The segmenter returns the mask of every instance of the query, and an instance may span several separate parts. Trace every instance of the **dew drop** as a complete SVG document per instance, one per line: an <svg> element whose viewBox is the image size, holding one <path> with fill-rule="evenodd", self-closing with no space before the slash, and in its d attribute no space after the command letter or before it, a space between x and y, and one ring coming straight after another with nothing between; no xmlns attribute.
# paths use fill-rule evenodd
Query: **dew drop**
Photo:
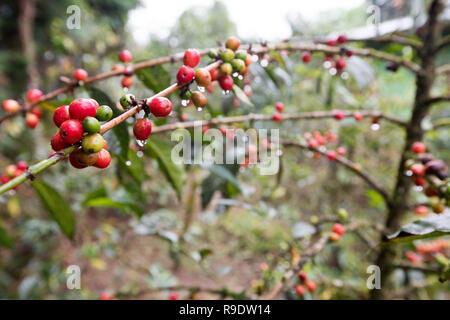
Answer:
<svg viewBox="0 0 450 320"><path fill-rule="evenodd" d="M330 68L329 73L332 75L336 75L337 73L337 69L335 68Z"/></svg>
<svg viewBox="0 0 450 320"><path fill-rule="evenodd" d="M142 158L144 154L142 151L139 151L136 153L137 157Z"/></svg>
<svg viewBox="0 0 450 320"><path fill-rule="evenodd" d="M199 112L201 112L203 109L204 108L198 107L195 109Z"/></svg>
<svg viewBox="0 0 450 320"><path fill-rule="evenodd" d="M277 150L276 155L279 156L283 155L283 151L281 150Z"/></svg>
<svg viewBox="0 0 450 320"><path fill-rule="evenodd" d="M190 100L186 100L184 99L182 101L181 99L181 104L184 108L185 107L188 105L189 101Z"/></svg>
<svg viewBox="0 0 450 320"><path fill-rule="evenodd" d="M244 77L241 75L239 75L238 78L239 80L243 80Z"/></svg>
<svg viewBox="0 0 450 320"><path fill-rule="evenodd" d="M200 92L205 92L205 87L201 86L199 86L197 87Z"/></svg>
<svg viewBox="0 0 450 320"><path fill-rule="evenodd" d="M343 72L341 75L341 77L343 80L347 80L349 78L349 74L347 72Z"/></svg>
<svg viewBox="0 0 450 320"><path fill-rule="evenodd" d="M123 91L126 92L130 91L129 90L127 87L123 87Z"/></svg>
<svg viewBox="0 0 450 320"><path fill-rule="evenodd" d="M260 63L262 67L267 67L268 65L268 61L266 59L262 59Z"/></svg>
<svg viewBox="0 0 450 320"><path fill-rule="evenodd" d="M132 165L131 164L131 161L127 161L124 163L128 166Z"/></svg>
<svg viewBox="0 0 450 320"><path fill-rule="evenodd" d="M146 145L147 141L148 140L136 140L136 144L140 147L144 147Z"/></svg>
<svg viewBox="0 0 450 320"><path fill-rule="evenodd" d="M414 186L414 190L418 192L421 192L423 189L423 187L421 186Z"/></svg>
<svg viewBox="0 0 450 320"><path fill-rule="evenodd" d="M330 61L326 61L323 63L323 67L327 69L331 67L331 62Z"/></svg>
<svg viewBox="0 0 450 320"><path fill-rule="evenodd" d="M377 123L373 123L375 124L371 124L371 129L374 131L378 131L380 129L380 125Z"/></svg>
<svg viewBox="0 0 450 320"><path fill-rule="evenodd" d="M230 90L224 90L221 92L225 95L228 95L230 92Z"/></svg>
<svg viewBox="0 0 450 320"><path fill-rule="evenodd" d="M253 62L257 62L259 58L258 55L254 54L253 56L252 54L252 60Z"/></svg>
<svg viewBox="0 0 450 320"><path fill-rule="evenodd" d="M16 191L11 189L11 190L8 191L8 193L10 196L14 196L16 193Z"/></svg>
<svg viewBox="0 0 450 320"><path fill-rule="evenodd" d="M237 72L235 72L231 75L234 77L238 77L239 73Z"/></svg>
<svg viewBox="0 0 450 320"><path fill-rule="evenodd" d="M406 170L405 173L406 176L412 176L413 174L414 173L410 170Z"/></svg>

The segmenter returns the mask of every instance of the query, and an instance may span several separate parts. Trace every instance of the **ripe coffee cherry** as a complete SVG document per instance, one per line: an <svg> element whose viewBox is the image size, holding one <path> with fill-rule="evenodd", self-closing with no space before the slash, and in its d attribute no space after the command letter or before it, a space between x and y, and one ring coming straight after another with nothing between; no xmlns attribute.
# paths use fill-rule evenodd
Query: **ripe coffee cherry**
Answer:
<svg viewBox="0 0 450 320"><path fill-rule="evenodd" d="M306 52L303 52L301 56L303 63L307 64L308 63L310 62L311 58L311 53L308 51L304 51Z"/></svg>
<svg viewBox="0 0 450 320"><path fill-rule="evenodd" d="M133 67L131 66L126 66L123 70L122 72L124 76L129 77L131 77L134 73L135 71Z"/></svg>
<svg viewBox="0 0 450 320"><path fill-rule="evenodd" d="M82 139L82 147L84 152L89 153L96 153L103 149L104 145L104 141L103 136L97 133L93 133L95 134L90 134L86 136Z"/></svg>
<svg viewBox="0 0 450 320"><path fill-rule="evenodd" d="M207 99L205 95L202 93L198 91L196 91L192 93L192 95L191 99L195 106L199 108L201 108L205 107L207 103Z"/></svg>
<svg viewBox="0 0 450 320"><path fill-rule="evenodd" d="M199 86L206 87L211 83L211 75L209 71L205 68L200 68L195 71L195 80Z"/></svg>
<svg viewBox="0 0 450 320"><path fill-rule="evenodd" d="M353 56L354 54L355 53L351 50L347 50L349 49L345 50L345 55L349 58Z"/></svg>
<svg viewBox="0 0 450 320"><path fill-rule="evenodd" d="M234 83L232 77L228 75L224 76L221 76L219 79L219 83L221 87L224 91L227 91L232 90Z"/></svg>
<svg viewBox="0 0 450 320"><path fill-rule="evenodd" d="M306 292L306 290L304 286L299 284L295 286L295 290L298 295L302 297Z"/></svg>
<svg viewBox="0 0 450 320"><path fill-rule="evenodd" d="M10 99L8 99L3 101L3 109L7 112L15 113L16 112L20 109L20 106L16 100Z"/></svg>
<svg viewBox="0 0 450 320"><path fill-rule="evenodd" d="M340 239L342 237L338 234L333 232L330 236L330 240L333 242L338 242Z"/></svg>
<svg viewBox="0 0 450 320"><path fill-rule="evenodd" d="M83 164L79 161L79 155L82 150L83 149L79 148L70 153L69 158L69 160L71 164L74 168L81 169L85 168L88 166Z"/></svg>
<svg viewBox="0 0 450 320"><path fill-rule="evenodd" d="M218 68L214 68L209 71L211 76L211 81L213 81L218 80L220 76L220 72Z"/></svg>
<svg viewBox="0 0 450 320"><path fill-rule="evenodd" d="M337 39L337 43L342 44L346 43L348 40L348 38L344 35L339 35Z"/></svg>
<svg viewBox="0 0 450 320"><path fill-rule="evenodd" d="M245 66L244 70L240 73L243 77L244 76L248 73L248 66Z"/></svg>
<svg viewBox="0 0 450 320"><path fill-rule="evenodd" d="M104 145L103 149L108 150L108 144L106 140L104 140Z"/></svg>
<svg viewBox="0 0 450 320"><path fill-rule="evenodd" d="M411 148L411 149L414 153L419 154L424 153L426 151L426 147L423 143L418 141L419 142L414 142Z"/></svg>
<svg viewBox="0 0 450 320"><path fill-rule="evenodd" d="M186 121L188 119L188 115L185 113L181 113L180 116L180 120L182 121Z"/></svg>
<svg viewBox="0 0 450 320"><path fill-rule="evenodd" d="M417 186L424 186L426 183L426 179L423 178L418 176L415 176L413 179L414 184Z"/></svg>
<svg viewBox="0 0 450 320"><path fill-rule="evenodd" d="M334 223L332 230L333 232L338 234L339 235L343 235L345 232L345 228L342 224L336 223L335 225Z"/></svg>
<svg viewBox="0 0 450 320"><path fill-rule="evenodd" d="M133 78L129 76L126 76L122 78L121 83L122 87L127 88L131 87L133 84Z"/></svg>
<svg viewBox="0 0 450 320"><path fill-rule="evenodd" d="M337 149L337 153L342 156L345 156L346 153L346 149L343 147L338 147Z"/></svg>
<svg viewBox="0 0 450 320"><path fill-rule="evenodd" d="M103 105L96 109L96 116L97 120L102 121L108 121L113 117L113 113L112 109L108 106L107 105Z"/></svg>
<svg viewBox="0 0 450 320"><path fill-rule="evenodd" d="M27 92L27 100L30 102L35 102L37 101L42 97L43 93L38 89L32 89Z"/></svg>
<svg viewBox="0 0 450 320"><path fill-rule="evenodd" d="M310 139L308 142L308 146L311 148L317 148L319 145L318 141L315 139Z"/></svg>
<svg viewBox="0 0 450 320"><path fill-rule="evenodd" d="M239 59L234 59L230 62L233 69L234 70L239 73L242 73L245 69L246 67L244 61L243 61Z"/></svg>
<svg viewBox="0 0 450 320"><path fill-rule="evenodd" d="M426 206L422 205L415 207L415 213L418 215L424 215L428 213L428 208Z"/></svg>
<svg viewBox="0 0 450 320"><path fill-rule="evenodd" d="M327 158L331 161L334 161L337 157L337 155L335 151L331 150L329 152L328 150L326 154Z"/></svg>
<svg viewBox="0 0 450 320"><path fill-rule="evenodd" d="M247 58L248 53L247 52L243 50L240 50L235 53L235 58L238 59L239 59L245 62Z"/></svg>
<svg viewBox="0 0 450 320"><path fill-rule="evenodd" d="M326 42L327 45L330 46L336 46L337 42L336 40L332 39L328 39Z"/></svg>
<svg viewBox="0 0 450 320"><path fill-rule="evenodd" d="M76 80L81 81L85 81L87 79L88 75L87 71L83 69L80 68L75 70L73 75Z"/></svg>
<svg viewBox="0 0 450 320"><path fill-rule="evenodd" d="M236 51L240 46L240 40L235 37L231 37L227 39L225 44L226 48L230 49L234 51Z"/></svg>
<svg viewBox="0 0 450 320"><path fill-rule="evenodd" d="M148 139L152 129L152 122L147 118L140 118L136 120L136 121L133 128L133 132L137 140L146 140Z"/></svg>
<svg viewBox="0 0 450 320"><path fill-rule="evenodd" d="M190 67L194 68L195 67L199 64L200 59L200 55L198 51L195 49L189 49L185 51L183 59L183 64Z"/></svg>
<svg viewBox="0 0 450 320"><path fill-rule="evenodd" d="M277 102L275 105L275 107L278 112L282 112L284 109L284 104L281 102Z"/></svg>
<svg viewBox="0 0 450 320"><path fill-rule="evenodd" d="M414 175L419 176L423 176L425 173L425 167L424 165L419 163L416 163L411 166L411 171L412 171Z"/></svg>
<svg viewBox="0 0 450 320"><path fill-rule="evenodd" d="M83 128L85 132L92 134L92 133L96 133L100 131L100 123L96 118L92 117L86 117L83 121Z"/></svg>
<svg viewBox="0 0 450 320"><path fill-rule="evenodd" d="M33 113L27 113L26 116L26 124L32 129L34 129L37 125L39 122L39 117Z"/></svg>
<svg viewBox="0 0 450 320"><path fill-rule="evenodd" d="M91 117L95 117L96 115L96 109L98 108L98 104L95 100L91 99L82 98L78 98L71 102L69 106L69 114L71 119L74 119L82 121L84 118L89 116Z"/></svg>
<svg viewBox="0 0 450 320"><path fill-rule="evenodd" d="M341 58L338 58L335 63L336 65L336 69L339 71L343 70L346 66L346 62L345 59Z"/></svg>
<svg viewBox="0 0 450 320"><path fill-rule="evenodd" d="M8 176L4 175L3 175L1 176L0 177L0 182L1 184L5 184L9 182L11 180Z"/></svg>
<svg viewBox="0 0 450 320"><path fill-rule="evenodd" d="M132 59L132 55L130 51L128 50L122 50L119 54L119 59L123 62L130 62Z"/></svg>
<svg viewBox="0 0 450 320"><path fill-rule="evenodd" d="M87 153L83 151L83 149L82 148L78 154L77 152L77 159L79 163L86 166L90 166L95 164L97 162L99 157L99 153Z"/></svg>
<svg viewBox="0 0 450 320"><path fill-rule="evenodd" d="M55 110L55 111L53 115L53 121L57 127L61 127L60 126L62 123L70 118L69 113L69 107L68 105L64 105L59 107Z"/></svg>
<svg viewBox="0 0 450 320"><path fill-rule="evenodd" d="M148 102L147 103L151 113L155 116L158 117L165 117L169 115L171 113L172 109L172 104L170 100L164 97L156 97L158 98L154 98Z"/></svg>
<svg viewBox="0 0 450 320"><path fill-rule="evenodd" d="M178 298L178 293L174 291L172 291L169 296L169 300L177 300Z"/></svg>
<svg viewBox="0 0 450 320"><path fill-rule="evenodd" d="M343 111L339 110L334 110L333 113L334 118L338 120L341 120L345 118L345 113L344 115Z"/></svg>
<svg viewBox="0 0 450 320"><path fill-rule="evenodd" d="M388 62L386 66L386 70L393 72L397 72L397 71L399 67L399 65L393 62Z"/></svg>
<svg viewBox="0 0 450 320"><path fill-rule="evenodd" d="M111 156L109 152L107 150L103 149L98 153L98 159L94 166L101 169L108 167L111 161Z"/></svg>
<svg viewBox="0 0 450 320"><path fill-rule="evenodd" d="M233 69L232 65L230 64L232 63L224 62L226 63L222 63L221 67L220 65L220 70L223 75L230 75L232 73Z"/></svg>
<svg viewBox="0 0 450 320"><path fill-rule="evenodd" d="M125 94L119 100L122 107L127 108L133 105L133 103L135 100L135 96L131 94Z"/></svg>
<svg viewBox="0 0 450 320"><path fill-rule="evenodd" d="M193 79L195 75L194 69L193 68L189 66L183 65L178 71L177 76L177 80L179 84L186 84L190 83Z"/></svg>
<svg viewBox="0 0 450 320"><path fill-rule="evenodd" d="M62 137L58 131L52 138L51 141L51 146L54 151L60 151L70 146L69 144L65 143Z"/></svg>
<svg viewBox="0 0 450 320"><path fill-rule="evenodd" d="M306 284L307 287L310 292L314 292L316 290L316 286L315 282L311 281L308 281Z"/></svg>
<svg viewBox="0 0 450 320"><path fill-rule="evenodd" d="M275 113L273 116L273 121L278 122L282 120L282 117L280 113Z"/></svg>
<svg viewBox="0 0 450 320"><path fill-rule="evenodd" d="M12 164L9 165L5 167L5 172L7 176L13 178L15 174L15 173L17 170L17 166Z"/></svg>
<svg viewBox="0 0 450 320"><path fill-rule="evenodd" d="M39 118L42 118L43 114L42 110L38 107L34 107L29 111L34 114Z"/></svg>
<svg viewBox="0 0 450 320"><path fill-rule="evenodd" d="M306 273L303 271L299 271L298 276L299 281L303 283L307 281L308 278Z"/></svg>
<svg viewBox="0 0 450 320"><path fill-rule="evenodd" d="M427 186L424 190L424 194L428 197L439 196L439 192L433 187L431 186Z"/></svg>
<svg viewBox="0 0 450 320"><path fill-rule="evenodd" d="M355 120L357 121L361 121L363 118L363 114L360 112L358 111L353 114L355 115L353 115Z"/></svg>
<svg viewBox="0 0 450 320"><path fill-rule="evenodd" d="M233 59L235 55L233 51L229 49L226 49L221 52L221 58L223 62L229 62Z"/></svg>
<svg viewBox="0 0 450 320"><path fill-rule="evenodd" d="M17 169L23 171L27 169L28 165L26 161L21 160L21 162L20 160L17 164Z"/></svg>
<svg viewBox="0 0 450 320"><path fill-rule="evenodd" d="M252 56L249 54L247 54L247 56L245 60L245 63L247 67L253 62L252 60Z"/></svg>
<svg viewBox="0 0 450 320"><path fill-rule="evenodd" d="M64 142L70 145L75 143L79 141L83 136L83 127L80 121L72 119L70 119L63 122L60 127L60 131L59 131Z"/></svg>

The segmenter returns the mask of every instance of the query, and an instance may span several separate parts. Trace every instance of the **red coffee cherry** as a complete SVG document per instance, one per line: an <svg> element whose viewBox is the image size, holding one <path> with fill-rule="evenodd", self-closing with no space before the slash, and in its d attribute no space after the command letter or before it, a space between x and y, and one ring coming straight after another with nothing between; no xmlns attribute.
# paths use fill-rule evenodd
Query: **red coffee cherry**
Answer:
<svg viewBox="0 0 450 320"><path fill-rule="evenodd" d="M9 164L11 165L6 166L4 172L5 170L6 175L11 178L13 178L15 174L15 173L17 170L17 166L13 164Z"/></svg>
<svg viewBox="0 0 450 320"><path fill-rule="evenodd" d="M245 61L244 60L246 66L248 67L253 61L252 58L253 57L249 54L247 54Z"/></svg>
<svg viewBox="0 0 450 320"><path fill-rule="evenodd" d="M408 251L405 253L405 257L411 262L415 264L420 264L422 261L422 257L418 254L412 251Z"/></svg>
<svg viewBox="0 0 450 320"><path fill-rule="evenodd" d="M75 70L73 76L76 80L81 81L85 81L87 79L88 75L87 71L83 69L80 68Z"/></svg>
<svg viewBox="0 0 450 320"><path fill-rule="evenodd" d="M311 58L311 53L308 51L304 51L306 52L303 52L301 56L302 58L303 63L307 64L308 63L310 62Z"/></svg>
<svg viewBox="0 0 450 320"><path fill-rule="evenodd" d="M209 71L211 76L211 81L214 81L219 79L221 74L220 73L219 69L218 68L214 68Z"/></svg>
<svg viewBox="0 0 450 320"><path fill-rule="evenodd" d="M316 290L316 286L315 282L311 281L308 281L306 284L307 287L310 292L314 292Z"/></svg>
<svg viewBox="0 0 450 320"><path fill-rule="evenodd" d="M105 149L102 149L98 154L98 159L94 166L101 169L108 167L111 161L111 156L109 152Z"/></svg>
<svg viewBox="0 0 450 320"><path fill-rule="evenodd" d="M284 104L281 102L277 102L275 105L275 107L278 112L282 112L284 109Z"/></svg>
<svg viewBox="0 0 450 320"><path fill-rule="evenodd" d="M137 140L146 140L148 139L152 129L152 122L147 118L140 118L136 120L136 121L133 128L133 132Z"/></svg>
<svg viewBox="0 0 450 320"><path fill-rule="evenodd" d="M330 240L333 242L337 242L339 241L341 237L340 235L336 233L332 233L330 236Z"/></svg>
<svg viewBox="0 0 450 320"><path fill-rule="evenodd" d="M0 180L1 184L5 184L11 180L8 176L4 175L2 175L1 177L0 175Z"/></svg>
<svg viewBox="0 0 450 320"><path fill-rule="evenodd" d="M27 169L28 165L26 161L21 160L21 162L20 160L17 164L17 169L23 171Z"/></svg>
<svg viewBox="0 0 450 320"><path fill-rule="evenodd" d="M80 141L83 136L83 128L81 122L77 120L71 119L63 122L60 127L60 134L64 142L71 145L79 141Z"/></svg>
<svg viewBox="0 0 450 320"><path fill-rule="evenodd" d="M306 273L303 271L299 271L298 276L299 281L302 282L306 282L308 278Z"/></svg>
<svg viewBox="0 0 450 320"><path fill-rule="evenodd" d="M423 143L418 141L419 142L414 142L411 148L411 149L414 153L419 154L424 153L426 151L426 147Z"/></svg>
<svg viewBox="0 0 450 320"><path fill-rule="evenodd" d="M178 293L174 291L172 291L169 296L169 300L177 300L178 298Z"/></svg>
<svg viewBox="0 0 450 320"><path fill-rule="evenodd" d="M70 118L69 113L69 107L68 105L64 105L59 107L54 111L53 117L53 121L57 127L61 127L60 126L62 123Z"/></svg>
<svg viewBox="0 0 450 320"><path fill-rule="evenodd" d="M16 100L10 99L8 99L3 101L3 109L7 112L15 113L15 112L19 111L20 107L20 106Z"/></svg>
<svg viewBox="0 0 450 320"><path fill-rule="evenodd" d="M199 86L206 87L212 82L210 81L212 81L210 72L205 68L200 68L195 71L195 80Z"/></svg>
<svg viewBox="0 0 450 320"><path fill-rule="evenodd" d="M103 149L107 150L108 148L108 144L106 140L104 140L104 144Z"/></svg>
<svg viewBox="0 0 450 320"><path fill-rule="evenodd" d="M177 80L179 84L187 84L191 82L194 78L194 74L195 75L194 69L189 66L183 65L178 71L177 76Z"/></svg>
<svg viewBox="0 0 450 320"><path fill-rule="evenodd" d="M282 120L282 117L280 113L275 113L273 116L273 121L278 122Z"/></svg>
<svg viewBox="0 0 450 320"><path fill-rule="evenodd" d="M119 54L119 59L123 62L130 62L132 59L132 55L130 51L128 50L122 50Z"/></svg>
<svg viewBox="0 0 450 320"><path fill-rule="evenodd" d="M327 45L330 46L336 46L337 42L336 40L332 39L328 39L326 42Z"/></svg>
<svg viewBox="0 0 450 320"><path fill-rule="evenodd" d="M341 44L345 44L348 40L348 38L344 35L339 35L336 41L337 41L337 43Z"/></svg>
<svg viewBox="0 0 450 320"><path fill-rule="evenodd" d="M355 115L353 115L355 120L357 121L361 121L363 118L363 114L360 112L358 111L353 114Z"/></svg>
<svg viewBox="0 0 450 320"><path fill-rule="evenodd" d="M43 93L38 89L32 89L27 92L27 100L30 102L35 102L37 101L42 97Z"/></svg>
<svg viewBox="0 0 450 320"><path fill-rule="evenodd" d="M82 151L81 148L78 148L70 153L69 158L69 160L71 164L74 168L81 169L85 168L88 166L83 164L79 161L79 156Z"/></svg>
<svg viewBox="0 0 450 320"><path fill-rule="evenodd" d="M337 223L333 225L332 231L337 234L341 236L345 233L345 227L341 224Z"/></svg>
<svg viewBox="0 0 450 320"><path fill-rule="evenodd" d="M335 63L336 67L336 68L338 71L342 71L346 66L346 60L342 58L338 58Z"/></svg>
<svg viewBox="0 0 450 320"><path fill-rule="evenodd" d="M227 39L225 44L226 48L230 49L234 51L236 51L240 46L240 40L235 37L231 37Z"/></svg>
<svg viewBox="0 0 450 320"><path fill-rule="evenodd" d="M346 149L343 147L338 147L337 149L337 153L342 156L345 156L346 153Z"/></svg>
<svg viewBox="0 0 450 320"><path fill-rule="evenodd" d="M425 167L424 165L419 163L416 163L411 166L411 171L412 171L414 175L419 176L423 176L425 173Z"/></svg>
<svg viewBox="0 0 450 320"><path fill-rule="evenodd" d="M413 181L416 186L424 186L426 183L426 179L425 179L421 177L417 176L413 178Z"/></svg>
<svg viewBox="0 0 450 320"><path fill-rule="evenodd" d="M95 117L96 115L96 110L99 106L97 102L93 99L79 98L71 102L69 106L69 114L71 119L74 119L82 121L86 117L90 116L91 117Z"/></svg>
<svg viewBox="0 0 450 320"><path fill-rule="evenodd" d="M135 72L134 68L131 66L126 66L123 70L123 72L122 72L124 76L128 77L132 76Z"/></svg>
<svg viewBox="0 0 450 320"><path fill-rule="evenodd" d="M351 50L345 50L345 53L348 58L352 57L354 54L355 53Z"/></svg>
<svg viewBox="0 0 450 320"><path fill-rule="evenodd" d="M34 107L29 111L34 114L39 118L42 118L43 114L42 110L40 110L42 109L38 107Z"/></svg>
<svg viewBox="0 0 450 320"><path fill-rule="evenodd" d="M428 213L428 208L426 206L422 205L415 207L415 213L418 215L424 215Z"/></svg>
<svg viewBox="0 0 450 320"><path fill-rule="evenodd" d="M195 67L199 64L200 59L200 55L198 51L195 49L189 49L185 51L183 59L183 64L190 67L194 68Z"/></svg>
<svg viewBox="0 0 450 320"><path fill-rule="evenodd" d="M329 152L328 150L326 154L327 158L331 161L334 161L337 157L337 155L335 151L331 150Z"/></svg>
<svg viewBox="0 0 450 320"><path fill-rule="evenodd" d="M131 87L133 83L133 78L128 76L126 76L122 78L121 83L122 87L127 88Z"/></svg>
<svg viewBox="0 0 450 320"><path fill-rule="evenodd" d="M339 110L334 110L333 113L334 118L338 120L341 120L345 118L345 115L343 111Z"/></svg>
<svg viewBox="0 0 450 320"><path fill-rule="evenodd" d="M299 284L295 286L295 290L298 295L302 297L306 292L306 290L304 286Z"/></svg>
<svg viewBox="0 0 450 320"><path fill-rule="evenodd" d="M52 137L51 142L51 146L54 151L60 151L70 146L69 144L65 143L59 131Z"/></svg>
<svg viewBox="0 0 450 320"><path fill-rule="evenodd" d="M433 187L431 186L427 186L424 190L424 194L428 197L439 196L439 192Z"/></svg>
<svg viewBox="0 0 450 320"><path fill-rule="evenodd" d="M33 113L27 113L26 116L26 124L32 129L34 129L37 125L39 122L39 117Z"/></svg>
<svg viewBox="0 0 450 320"><path fill-rule="evenodd" d="M228 91L232 90L234 83L234 82L231 76L227 75L225 76L221 76L219 79L219 83L221 87L224 91Z"/></svg>
<svg viewBox="0 0 450 320"><path fill-rule="evenodd" d="M308 142L308 146L311 148L317 148L319 145L318 141L315 139L310 139Z"/></svg>
<svg viewBox="0 0 450 320"><path fill-rule="evenodd" d="M147 103L151 113L155 116L158 117L165 117L169 115L171 113L172 109L172 104L170 100L164 97L156 97L158 98L154 98L148 102Z"/></svg>

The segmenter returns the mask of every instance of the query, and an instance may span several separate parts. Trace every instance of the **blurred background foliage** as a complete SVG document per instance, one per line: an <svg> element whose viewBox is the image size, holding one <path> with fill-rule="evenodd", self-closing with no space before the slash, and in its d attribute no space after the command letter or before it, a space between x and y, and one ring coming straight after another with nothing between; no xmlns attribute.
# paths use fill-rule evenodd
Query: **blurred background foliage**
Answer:
<svg viewBox="0 0 450 320"><path fill-rule="evenodd" d="M0 298L98 298L102 291L121 298L167 298L170 290L163 290L173 285L227 287L236 292L267 285L279 278L293 257L311 240L300 235L312 216L334 218L339 208L345 208L352 218L383 223L385 210L383 200L352 173L324 159L313 160L311 153L285 149L281 158L281 172L275 176L261 176L257 168L222 167L210 169L196 166L177 167L170 162L169 134L152 136L143 153L128 148L131 121L115 132L107 133L106 138L114 156L113 165L106 170L90 169L79 171L62 162L39 177L44 183L44 192L58 192L76 217L76 231L73 241L68 240L36 195L39 188L28 183L0 198L0 222L12 242L12 249L0 249ZM36 1L36 16L32 24L36 61L28 61L17 35L21 1L5 0L0 5L0 100L11 98L21 100L29 85L26 75L27 64L34 63L39 73L39 88L46 92L61 86L60 75L70 76L75 68L82 67L91 75L107 71L118 62L117 52L123 48L131 49L136 61L174 54L188 48L210 48L239 31L229 17L225 3L217 1L210 6L196 7L183 12L165 39L151 36L146 46L138 46L126 26L129 11L139 6L139 1ZM395 74L386 70L385 63L352 57L348 62L348 79L331 75L323 65L323 55L314 53L311 64L302 65L300 53L289 54L270 52L268 66L252 63L250 73L253 107L222 94L218 87L208 98L207 108L200 113L191 107L182 110L191 120L250 113L273 114L275 101L283 101L288 112L340 109L361 109L378 110L405 120L409 117L414 97L415 78L408 70L401 68ZM347 148L349 158L358 163L388 190L392 189L403 141L403 130L383 121L379 130L372 130L368 120L356 124L351 118L338 123L332 120L322 120L275 123L253 123L256 128L280 128L282 137L295 138L316 130L335 132L339 137L339 144ZM339 243L328 247L304 268L319 285L315 298L324 299L357 298L366 293L366 267L372 263L374 255L356 234L348 234ZM1 124L0 168L23 159L31 163L48 156L50 151L49 140L55 130L50 111L75 97L89 96L113 106L123 92L118 78L112 78L40 105L46 110L43 122L33 131L27 129L21 116ZM326 12L327 18L311 25L300 16L290 19L293 37L316 37L365 24L365 6L346 12ZM178 64L167 64L139 72L130 91L138 97L145 97L165 87L173 80ZM428 287L403 294L400 298L448 298L448 285L437 283L437 275L399 270L396 279L399 288L407 282L418 281ZM425 143L437 158L450 160L450 132L442 129L427 132ZM82 290L67 290L65 268L74 263L82 268ZM67 6L77 4L82 10L82 29L70 31L65 24ZM413 59L411 50L395 45L376 45L377 48ZM433 115L424 122L450 116L448 104L440 104L433 108ZM448 93L448 78L437 80L436 93ZM181 112L180 100L172 94L176 118ZM411 203L424 201L422 194L416 190L412 196ZM375 242L378 236L370 229L360 231ZM439 62L449 61L449 49L442 51ZM416 219L412 210L405 223ZM208 63L208 58L202 58L201 65ZM250 43L260 39L242 39ZM168 120L156 120L157 126Z"/></svg>

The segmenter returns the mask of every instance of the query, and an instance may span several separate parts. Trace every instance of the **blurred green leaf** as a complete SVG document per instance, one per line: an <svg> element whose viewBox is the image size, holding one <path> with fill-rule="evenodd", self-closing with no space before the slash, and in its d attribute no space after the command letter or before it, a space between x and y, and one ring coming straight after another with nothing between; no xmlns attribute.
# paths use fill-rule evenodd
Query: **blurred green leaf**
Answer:
<svg viewBox="0 0 450 320"><path fill-rule="evenodd" d="M130 174L130 175L138 184L142 183L146 176L143 159L142 157L138 157L135 151L128 149L126 158L121 155L118 156L119 164L121 168L125 171Z"/></svg>
<svg viewBox="0 0 450 320"><path fill-rule="evenodd" d="M147 87L155 93L159 92L166 88L170 86L171 78L170 74L166 71L162 65L156 65L149 68L140 69L135 72L140 81Z"/></svg>
<svg viewBox="0 0 450 320"><path fill-rule="evenodd" d="M0 246L7 247L7 248L11 248L13 243L12 240L9 235L7 231L0 225Z"/></svg>
<svg viewBox="0 0 450 320"><path fill-rule="evenodd" d="M237 98L246 104L252 106L252 107L254 106L253 104L247 96L239 86L235 85L234 84L232 89Z"/></svg>
<svg viewBox="0 0 450 320"><path fill-rule="evenodd" d="M171 154L172 146L168 143L155 137L151 137L147 142L146 149L145 153L152 158L156 159L158 163L160 168L167 179L172 185L176 192L179 199L181 199L181 194L183 187L185 179L185 170L184 166L177 165L173 162L171 158Z"/></svg>
<svg viewBox="0 0 450 320"><path fill-rule="evenodd" d="M210 166L204 167L210 171L210 175L202 181L201 195L202 201L202 207L204 208L208 205L211 200L214 193L218 190L224 191L226 195L231 195L242 192L240 185L233 172L229 170L224 166L216 165L212 165Z"/></svg>
<svg viewBox="0 0 450 320"><path fill-rule="evenodd" d="M75 218L68 204L63 198L58 191L49 185L42 181L35 181L31 184L37 193L43 205L49 213L53 219L57 222L63 233L70 238L72 238L74 234L75 228Z"/></svg>
<svg viewBox="0 0 450 320"><path fill-rule="evenodd" d="M101 197L97 198L94 198L87 201L83 204L87 207L101 207L114 208L119 210L125 213L128 213L132 212L136 213L139 217L143 215L144 212L142 208L133 203L131 203L115 201L107 197Z"/></svg>

